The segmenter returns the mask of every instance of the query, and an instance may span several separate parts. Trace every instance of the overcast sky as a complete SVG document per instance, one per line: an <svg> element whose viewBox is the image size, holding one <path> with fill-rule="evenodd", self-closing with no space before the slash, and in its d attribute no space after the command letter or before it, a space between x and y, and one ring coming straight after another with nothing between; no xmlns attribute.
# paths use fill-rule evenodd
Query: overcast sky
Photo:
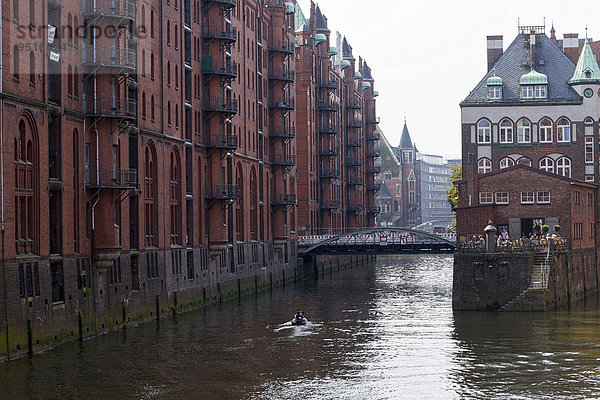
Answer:
<svg viewBox="0 0 600 400"><path fill-rule="evenodd" d="M504 50L515 39L519 17L521 25L544 25L544 18L548 37L553 22L559 40L566 33L578 33L584 38L587 24L589 37L600 39L600 0L505 0L501 2L485 0L320 0L318 2L332 32L338 31L347 37L355 57L362 56L371 67L376 89L380 94L377 101L378 114L381 118L380 126L392 145L398 145L405 115L410 133L420 152L450 156L460 156L460 111L459 104L487 72L486 35L504 35ZM298 0L306 16L309 17L310 0Z"/></svg>

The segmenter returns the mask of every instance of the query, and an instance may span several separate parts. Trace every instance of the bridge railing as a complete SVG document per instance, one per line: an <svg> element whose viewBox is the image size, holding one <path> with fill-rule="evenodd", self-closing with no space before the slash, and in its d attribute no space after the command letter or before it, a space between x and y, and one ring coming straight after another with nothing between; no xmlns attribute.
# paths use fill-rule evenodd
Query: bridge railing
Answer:
<svg viewBox="0 0 600 400"><path fill-rule="evenodd" d="M531 252L544 253L548 251L548 246L550 246L550 251L565 251L571 249L571 240L567 237L551 237L546 239L531 239L523 238L515 240L509 240L503 241L495 246L495 253L522 253ZM486 253L487 249L485 243L478 240L472 240L473 236L479 239L479 235L470 235L468 236L463 236L459 238L459 252L464 253ZM471 238L470 240L466 238Z"/></svg>
<svg viewBox="0 0 600 400"><path fill-rule="evenodd" d="M418 234L403 234L396 232L387 232L353 235L352 232L357 232L355 230L338 234L326 232L328 233L321 234L298 236L298 244L301 246L305 246L314 245L337 236L347 234L347 236L342 236L335 244L348 243L372 244L381 243L397 244L395 243L405 244L410 240L411 244L416 238L420 238L420 243L427 242L435 242L430 237ZM435 235L452 242L455 242L456 238L456 234L452 233L440 233Z"/></svg>

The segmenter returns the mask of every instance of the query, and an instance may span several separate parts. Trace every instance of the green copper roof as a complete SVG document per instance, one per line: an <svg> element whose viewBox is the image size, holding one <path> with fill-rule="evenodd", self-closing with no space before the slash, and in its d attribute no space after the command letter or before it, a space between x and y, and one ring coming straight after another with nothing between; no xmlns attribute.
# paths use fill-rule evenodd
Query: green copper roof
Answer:
<svg viewBox="0 0 600 400"><path fill-rule="evenodd" d="M371 88L371 83L369 82L363 81L362 84L362 89L363 91L367 89Z"/></svg>
<svg viewBox="0 0 600 400"><path fill-rule="evenodd" d="M487 79L487 86L502 86L503 84L502 78L497 76L492 76Z"/></svg>
<svg viewBox="0 0 600 400"><path fill-rule="evenodd" d="M330 47L329 52L329 56L333 56L338 54L338 49L335 47Z"/></svg>
<svg viewBox="0 0 600 400"><path fill-rule="evenodd" d="M362 75L360 71L356 71L355 73L355 77L353 78L357 79L359 79L363 76Z"/></svg>
<svg viewBox="0 0 600 400"><path fill-rule="evenodd" d="M379 96L379 92L375 90L373 93L374 98L375 97L378 97Z"/></svg>
<svg viewBox="0 0 600 400"><path fill-rule="evenodd" d="M520 79L520 85L535 85L548 84L548 79L546 75L538 72L533 69L528 73L523 75L522 75Z"/></svg>
<svg viewBox="0 0 600 400"><path fill-rule="evenodd" d="M286 2L285 4L286 10L286 14L288 14L289 15L294 13L295 9L295 8L294 4L290 2Z"/></svg>
<svg viewBox="0 0 600 400"><path fill-rule="evenodd" d="M349 60L342 60L340 65L342 69L344 69L351 66L351 64Z"/></svg>
<svg viewBox="0 0 600 400"><path fill-rule="evenodd" d="M579 58L573 75L568 84L585 83L600 81L600 69L587 39L586 40Z"/></svg>
<svg viewBox="0 0 600 400"><path fill-rule="evenodd" d="M315 44L317 45L321 43L326 41L327 39L325 35L326 34L319 33L314 36Z"/></svg>
<svg viewBox="0 0 600 400"><path fill-rule="evenodd" d="M299 3L297 3L294 17L295 21L295 30L298 31L304 29L305 25L307 27L309 26L309 22L306 18L301 9Z"/></svg>

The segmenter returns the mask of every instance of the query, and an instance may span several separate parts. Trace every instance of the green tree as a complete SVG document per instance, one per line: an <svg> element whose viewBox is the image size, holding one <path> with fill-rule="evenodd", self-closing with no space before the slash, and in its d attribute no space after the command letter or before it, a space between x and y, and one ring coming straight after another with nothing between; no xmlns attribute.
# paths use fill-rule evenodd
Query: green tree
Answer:
<svg viewBox="0 0 600 400"><path fill-rule="evenodd" d="M455 182L462 179L462 164L459 164L452 168L452 172L450 176L451 182L451 186L446 192L448 202L453 210L458 204L458 188ZM454 214L454 218L452 222L449 226L449 230L455 232L456 230L456 218ZM452 212L455 214L455 211Z"/></svg>

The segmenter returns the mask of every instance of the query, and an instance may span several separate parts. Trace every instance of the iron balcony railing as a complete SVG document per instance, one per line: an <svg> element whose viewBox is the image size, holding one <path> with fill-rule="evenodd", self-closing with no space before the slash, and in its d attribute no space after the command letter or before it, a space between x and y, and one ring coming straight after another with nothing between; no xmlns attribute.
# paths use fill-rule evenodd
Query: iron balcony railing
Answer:
<svg viewBox="0 0 600 400"><path fill-rule="evenodd" d="M136 61L135 52L126 48L95 46L86 46L83 51L82 65L95 68L100 67L125 69L134 70L136 67Z"/></svg>
<svg viewBox="0 0 600 400"><path fill-rule="evenodd" d="M335 112L338 110L338 106L337 102L327 99L318 99L318 109L321 111L326 111Z"/></svg>
<svg viewBox="0 0 600 400"><path fill-rule="evenodd" d="M367 211L370 214L380 214L381 212L381 208L377 206L373 207L369 207Z"/></svg>
<svg viewBox="0 0 600 400"><path fill-rule="evenodd" d="M346 127L349 128L361 128L362 124L362 123L360 120L352 118L353 119L348 119L346 122Z"/></svg>
<svg viewBox="0 0 600 400"><path fill-rule="evenodd" d="M289 193L285 194L273 195L271 202L271 204L276 205L295 205L297 202L297 195L294 193Z"/></svg>
<svg viewBox="0 0 600 400"><path fill-rule="evenodd" d="M282 166L291 167L295 165L296 165L296 157L295 155L275 154L273 157L272 162L271 160L272 165L278 166Z"/></svg>
<svg viewBox="0 0 600 400"><path fill-rule="evenodd" d="M320 172L320 177L324 179L336 179L341 177L339 169L331 168L322 168Z"/></svg>
<svg viewBox="0 0 600 400"><path fill-rule="evenodd" d="M237 40L237 28L229 24L220 25L218 24L213 24L209 25L204 25L202 32L202 37L208 39L217 39L232 43Z"/></svg>
<svg viewBox="0 0 600 400"><path fill-rule="evenodd" d="M337 209L340 207L340 202L336 200L322 200L320 207L322 209L328 210Z"/></svg>
<svg viewBox="0 0 600 400"><path fill-rule="evenodd" d="M358 186L363 184L363 181L361 177L350 176L346 178L346 185L349 186Z"/></svg>
<svg viewBox="0 0 600 400"><path fill-rule="evenodd" d="M270 107L272 108L285 109L294 109L295 105L295 98L293 97L285 97L283 98L279 98L275 99L270 103Z"/></svg>
<svg viewBox="0 0 600 400"><path fill-rule="evenodd" d="M352 136L347 139L346 144L347 147L361 147L363 146L363 142L362 138L358 138Z"/></svg>
<svg viewBox="0 0 600 400"><path fill-rule="evenodd" d="M380 157L380 150L378 149L371 149L373 150L368 150L366 154L367 157L375 158Z"/></svg>
<svg viewBox="0 0 600 400"><path fill-rule="evenodd" d="M269 79L274 80L276 80L292 82L295 80L295 71L289 68L283 69L285 68L272 68L269 72Z"/></svg>
<svg viewBox="0 0 600 400"><path fill-rule="evenodd" d="M346 157L346 165L351 166L358 166L362 165L362 160L359 159L354 157Z"/></svg>
<svg viewBox="0 0 600 400"><path fill-rule="evenodd" d="M238 111L238 104L237 99L230 98L214 97L205 97L203 103L203 110L210 112L220 112L230 114L236 114Z"/></svg>
<svg viewBox="0 0 600 400"><path fill-rule="evenodd" d="M369 115L366 118L366 120L367 124L371 124L375 125L380 123L380 117L377 117Z"/></svg>
<svg viewBox="0 0 600 400"><path fill-rule="evenodd" d="M327 146L326 147L322 147L320 151L320 156L327 157L331 157L338 156L340 151L338 146Z"/></svg>
<svg viewBox="0 0 600 400"><path fill-rule="evenodd" d="M203 2L208 4L213 3L222 5L226 8L234 8L236 5L236 1L238 0L202 0Z"/></svg>
<svg viewBox="0 0 600 400"><path fill-rule="evenodd" d="M319 84L319 87L322 88L334 89L338 88L338 83L337 79L328 79L330 80L324 79L326 80L322 80Z"/></svg>
<svg viewBox="0 0 600 400"><path fill-rule="evenodd" d="M205 198L211 200L228 200L237 199L239 196L239 186L231 184L222 184L218 185L206 186Z"/></svg>
<svg viewBox="0 0 600 400"><path fill-rule="evenodd" d="M93 18L97 16L101 16L111 18L126 18L134 21L136 17L136 0L84 0L82 3L82 14L84 18Z"/></svg>
<svg viewBox="0 0 600 400"><path fill-rule="evenodd" d="M371 135L368 136L370 140L371 140L375 141L380 140L380 133L376 131L373 131Z"/></svg>
<svg viewBox="0 0 600 400"><path fill-rule="evenodd" d="M271 137L276 138L283 138L287 139L296 137L295 136L295 127L282 126L278 126L271 129L270 134Z"/></svg>
<svg viewBox="0 0 600 400"><path fill-rule="evenodd" d="M100 97L98 98L86 98L84 102L84 112L87 116L92 117L119 118L123 118L132 119L136 117L137 104L135 100L115 98Z"/></svg>
<svg viewBox="0 0 600 400"><path fill-rule="evenodd" d="M352 204L348 205L347 210L347 212L352 213L356 213L362 211L364 208L362 204L358 203L354 204Z"/></svg>
<svg viewBox="0 0 600 400"><path fill-rule="evenodd" d="M279 52L287 54L293 54L295 50L295 43L292 41L283 40L285 41L278 40L280 41L274 41L269 44L268 49L269 51L274 52Z"/></svg>
<svg viewBox="0 0 600 400"><path fill-rule="evenodd" d="M84 183L91 188L124 189L128 188L132 189L138 187L137 173L137 169L103 169L97 170L89 168L84 168Z"/></svg>
<svg viewBox="0 0 600 400"><path fill-rule="evenodd" d="M327 123L325 124L321 124L319 127L319 132L322 134L337 134L338 132L338 128L337 124Z"/></svg>
<svg viewBox="0 0 600 400"><path fill-rule="evenodd" d="M205 74L209 74L225 76L234 79L237 75L237 63L234 61L229 61L223 62L219 60L213 60L212 57L206 57L202 59L202 72Z"/></svg>
<svg viewBox="0 0 600 400"><path fill-rule="evenodd" d="M213 135L207 132L207 140L205 140L206 147L211 148L215 148L233 150L237 149L238 145L238 135L231 133L221 133Z"/></svg>
<svg viewBox="0 0 600 400"><path fill-rule="evenodd" d="M346 103L346 108L351 109L358 109L362 108L362 101L359 99L349 99Z"/></svg>

